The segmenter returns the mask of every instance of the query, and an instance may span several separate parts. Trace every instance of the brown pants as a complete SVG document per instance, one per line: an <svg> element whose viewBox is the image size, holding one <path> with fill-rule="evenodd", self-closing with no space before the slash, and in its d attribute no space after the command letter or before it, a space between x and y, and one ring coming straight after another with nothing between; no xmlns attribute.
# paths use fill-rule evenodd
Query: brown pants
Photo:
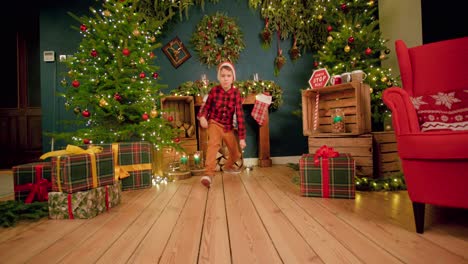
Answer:
<svg viewBox="0 0 468 264"><path fill-rule="evenodd" d="M208 139L207 148L206 159L205 163L206 175L210 176L214 176L216 168L216 156L220 148L223 140L229 152L229 156L227 160L224 165L225 168L229 168L233 166L236 161L242 156L239 150L238 140L233 131L229 131L225 132L224 127L220 124L210 119L208 129Z"/></svg>

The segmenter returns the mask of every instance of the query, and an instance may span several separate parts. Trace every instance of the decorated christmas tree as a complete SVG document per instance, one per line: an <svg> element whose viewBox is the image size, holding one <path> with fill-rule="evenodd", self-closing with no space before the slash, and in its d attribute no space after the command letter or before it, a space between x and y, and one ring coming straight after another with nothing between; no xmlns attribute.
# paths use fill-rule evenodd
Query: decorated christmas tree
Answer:
<svg viewBox="0 0 468 264"><path fill-rule="evenodd" d="M351 72L355 70L362 70L368 75L364 81L371 87L371 101L373 130L381 130L384 118L389 115L389 111L383 103L382 98L382 93L385 88L395 85L396 80L392 75L391 69L381 67L381 61L386 59L390 51L385 45L386 40L382 39L378 19L378 6L377 1L369 0L355 0L351 1L331 0L317 0L315 9L316 11L316 19L320 21L327 30L328 34L327 39L323 46L317 53L315 57L314 67L319 68L326 68L331 75L339 75L346 72Z"/></svg>
<svg viewBox="0 0 468 264"><path fill-rule="evenodd" d="M165 146L176 146L179 141L176 130L172 126L173 117L166 114L160 110L161 89L165 86L158 83L158 71L159 67L155 66L155 56L153 51L162 45L156 40L160 33L154 20L149 25L136 10L132 0L110 0L104 2L101 9L97 10L91 7L92 16L78 17L70 13L79 23L75 28L81 33L82 39L78 49L71 58L67 58L65 62L68 67L68 71L61 82L64 92L60 95L64 96L66 109L74 112L76 116L71 127L68 132L56 133L55 138L64 140L68 143L81 144L95 144L128 141L143 140L151 142L158 148Z"/></svg>

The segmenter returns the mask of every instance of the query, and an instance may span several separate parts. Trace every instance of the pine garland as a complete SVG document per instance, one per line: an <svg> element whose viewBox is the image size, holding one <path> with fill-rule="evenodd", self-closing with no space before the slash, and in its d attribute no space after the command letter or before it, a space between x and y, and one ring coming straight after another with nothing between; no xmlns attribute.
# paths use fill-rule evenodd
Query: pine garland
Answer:
<svg viewBox="0 0 468 264"><path fill-rule="evenodd" d="M32 220L36 221L40 219L49 215L47 202L35 202L28 204L23 203L25 202L19 201L10 200L8 201L0 201L0 225L3 227L11 227L15 226L18 221L23 220Z"/></svg>

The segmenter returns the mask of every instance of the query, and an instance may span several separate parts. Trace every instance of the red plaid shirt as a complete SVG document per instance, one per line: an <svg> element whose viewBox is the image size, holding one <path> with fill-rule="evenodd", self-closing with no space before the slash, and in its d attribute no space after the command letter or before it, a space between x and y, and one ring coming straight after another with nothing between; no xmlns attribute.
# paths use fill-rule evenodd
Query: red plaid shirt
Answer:
<svg viewBox="0 0 468 264"><path fill-rule="evenodd" d="M246 138L246 130L242 104L242 99L239 90L234 87L226 91L219 85L213 87L210 91L207 99L203 107L200 108L198 115L199 118L205 116L207 120L213 120L223 125L225 131L229 131L233 130L233 117L236 112L238 128L238 138L241 140Z"/></svg>

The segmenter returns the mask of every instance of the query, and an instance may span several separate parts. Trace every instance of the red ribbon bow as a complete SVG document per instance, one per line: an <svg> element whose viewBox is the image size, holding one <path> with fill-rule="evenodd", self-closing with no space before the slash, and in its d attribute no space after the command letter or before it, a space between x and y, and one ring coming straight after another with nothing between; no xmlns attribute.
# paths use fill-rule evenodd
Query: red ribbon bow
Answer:
<svg viewBox="0 0 468 264"><path fill-rule="evenodd" d="M329 167L328 158L332 158L340 156L339 155L339 153L332 148L325 145L321 146L316 152L314 156L314 164L316 167L320 165L320 158L322 158L322 166L321 170L322 174L322 191L323 195L322 195L324 198L328 198L329 196L330 191L329 186L330 179L329 178Z"/></svg>
<svg viewBox="0 0 468 264"><path fill-rule="evenodd" d="M324 158L325 159L337 157L339 156L339 153L332 148L325 145L321 146L316 152L314 156L314 164L316 167L319 166L320 161L320 157Z"/></svg>
<svg viewBox="0 0 468 264"><path fill-rule="evenodd" d="M48 191L51 187L51 182L46 179L42 178L43 164L34 166L35 172L35 183L30 183L19 185L14 187L15 192L30 191L25 201L26 204L33 202L35 197L37 196L37 200L41 202L48 200Z"/></svg>

